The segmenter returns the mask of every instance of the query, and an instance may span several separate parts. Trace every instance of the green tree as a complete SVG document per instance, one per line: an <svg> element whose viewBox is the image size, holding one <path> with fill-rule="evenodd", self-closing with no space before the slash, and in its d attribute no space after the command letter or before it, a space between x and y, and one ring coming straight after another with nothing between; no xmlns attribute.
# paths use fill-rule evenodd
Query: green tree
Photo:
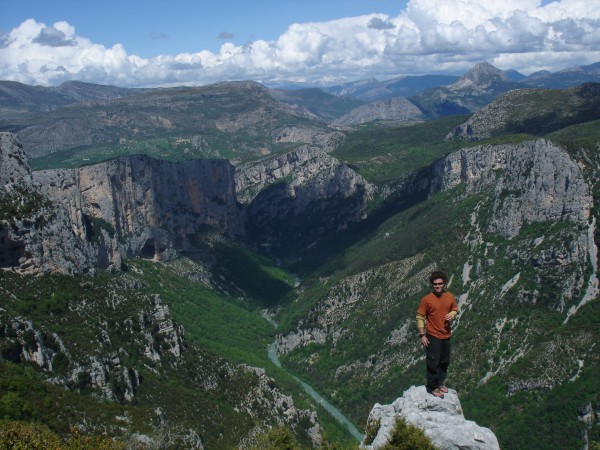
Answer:
<svg viewBox="0 0 600 450"><path fill-rule="evenodd" d="M15 420L29 418L29 407L23 398L17 392L6 392L0 399L0 419L10 419Z"/></svg>
<svg viewBox="0 0 600 450"><path fill-rule="evenodd" d="M254 449L269 450L300 450L301 448L291 429L283 426L279 426L271 429L257 438L257 445Z"/></svg>
<svg viewBox="0 0 600 450"><path fill-rule="evenodd" d="M385 450L436 450L436 448L428 437L424 433L422 430L415 426L406 422L404 418L398 417L396 421L395 427L389 442L382 448Z"/></svg>

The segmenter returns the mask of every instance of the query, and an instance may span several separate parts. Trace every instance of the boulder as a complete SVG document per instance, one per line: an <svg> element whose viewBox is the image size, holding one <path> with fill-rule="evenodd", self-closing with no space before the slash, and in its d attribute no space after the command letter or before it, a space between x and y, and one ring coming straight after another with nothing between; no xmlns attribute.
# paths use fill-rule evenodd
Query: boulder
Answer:
<svg viewBox="0 0 600 450"><path fill-rule="evenodd" d="M456 390L450 389L443 399L435 397L427 392L425 386L413 386L406 391L390 405L375 404L370 413L367 422L367 428L377 428L375 437L370 443L361 443L361 448L373 450L381 448L389 441L395 425L397 417L402 417L410 424L414 425L423 430L437 448L448 450L456 449L467 450L499 450L499 445L496 437L490 429L478 425L474 422L465 419ZM365 433L365 439L371 439L367 436L373 433Z"/></svg>

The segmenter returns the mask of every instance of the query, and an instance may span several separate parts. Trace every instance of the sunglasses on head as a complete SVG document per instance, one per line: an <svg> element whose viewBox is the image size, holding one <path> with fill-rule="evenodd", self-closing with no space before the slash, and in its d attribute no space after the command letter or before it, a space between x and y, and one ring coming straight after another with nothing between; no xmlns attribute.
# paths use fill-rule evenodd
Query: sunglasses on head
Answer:
<svg viewBox="0 0 600 450"><path fill-rule="evenodd" d="M432 283L433 286L442 286L446 283L441 282L443 283Z"/></svg>

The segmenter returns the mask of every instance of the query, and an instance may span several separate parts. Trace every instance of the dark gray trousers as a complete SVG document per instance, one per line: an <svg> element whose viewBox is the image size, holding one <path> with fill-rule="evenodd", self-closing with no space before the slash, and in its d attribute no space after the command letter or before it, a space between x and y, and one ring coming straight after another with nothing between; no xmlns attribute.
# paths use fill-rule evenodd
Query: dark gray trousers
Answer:
<svg viewBox="0 0 600 450"><path fill-rule="evenodd" d="M427 382L426 389L429 392L443 385L446 377L450 359L451 350L450 339L439 339L427 334L429 342L426 352Z"/></svg>

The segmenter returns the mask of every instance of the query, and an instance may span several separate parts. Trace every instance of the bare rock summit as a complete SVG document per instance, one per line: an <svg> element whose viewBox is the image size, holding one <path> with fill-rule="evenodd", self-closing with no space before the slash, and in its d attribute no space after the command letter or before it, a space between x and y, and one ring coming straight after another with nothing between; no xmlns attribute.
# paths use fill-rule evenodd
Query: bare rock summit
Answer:
<svg viewBox="0 0 600 450"><path fill-rule="evenodd" d="M465 419L456 390L450 389L443 399L435 397L427 392L425 386L413 386L391 404L387 405L375 404L370 413L367 422L367 428L376 428L376 435L369 443L363 442L360 448L374 450L381 448L389 441L395 425L397 417L403 417L407 422L423 430L437 448L448 450L499 450L499 443L494 433L489 429L478 425L474 422ZM367 432L365 439L369 439Z"/></svg>

